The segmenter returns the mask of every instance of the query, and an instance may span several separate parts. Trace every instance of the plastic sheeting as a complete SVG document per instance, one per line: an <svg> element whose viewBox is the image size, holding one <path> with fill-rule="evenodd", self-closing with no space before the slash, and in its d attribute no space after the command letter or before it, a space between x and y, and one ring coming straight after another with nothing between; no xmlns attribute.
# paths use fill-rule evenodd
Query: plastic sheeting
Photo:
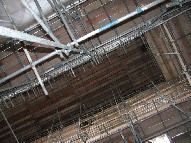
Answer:
<svg viewBox="0 0 191 143"><path fill-rule="evenodd" d="M36 22L34 18L29 12L23 5L20 1L21 0L4 0L10 13L16 24L18 29L21 30L28 27ZM10 28L12 27L10 22L9 21L8 17L5 12L1 4L0 5L0 24L1 26L10 27ZM40 5L42 9L44 14L47 15L51 14L51 12L53 12L51 7L47 0L38 0ZM39 12L33 0L26 0L28 3L33 9L38 15L39 13ZM70 0L61 0L61 2L65 4L69 3Z"/></svg>

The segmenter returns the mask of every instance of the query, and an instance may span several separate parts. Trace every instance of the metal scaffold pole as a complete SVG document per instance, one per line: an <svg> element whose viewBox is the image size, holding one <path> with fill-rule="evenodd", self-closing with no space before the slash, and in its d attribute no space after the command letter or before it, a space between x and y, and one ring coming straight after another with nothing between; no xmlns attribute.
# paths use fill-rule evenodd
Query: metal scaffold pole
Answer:
<svg viewBox="0 0 191 143"><path fill-rule="evenodd" d="M5 37L9 37L15 39L17 39L23 41L27 41L29 42L41 44L49 47L57 47L67 49L65 45L61 45L53 41L48 40L43 38L38 37L22 32L16 30L12 30L12 29L1 26L0 27L0 35Z"/></svg>
<svg viewBox="0 0 191 143"><path fill-rule="evenodd" d="M33 63L31 62L33 62L31 57L27 49L24 49L24 52L29 62L30 63L33 70L39 83L42 88L43 91L45 95L48 95L48 91L47 91L43 82L35 66L31 64Z"/></svg>
<svg viewBox="0 0 191 143"><path fill-rule="evenodd" d="M52 2L49 0L47 1L49 2L52 7L53 5L53 8L57 14L61 19L64 24L64 25L66 28L69 35L73 41L74 43L74 45L78 46L79 45L77 41L74 36L74 35L71 30L67 22L65 17L59 7L60 4L62 6L60 1L59 0L59 4L55 1L57 0L53 0Z"/></svg>
<svg viewBox="0 0 191 143"><path fill-rule="evenodd" d="M181 55L175 43L173 37L171 32L170 34L169 27L168 29L167 25L163 24L163 26L165 30L172 45L175 51L175 53L179 53L177 54L176 55L181 66L183 70L183 72L187 79L190 86L191 86L191 77L187 71L187 69L183 59L181 56Z"/></svg>
<svg viewBox="0 0 191 143"><path fill-rule="evenodd" d="M19 143L19 140L18 140L16 135L13 130L6 117L2 109L1 108L0 106L0 111L4 119L8 126L11 131L11 132L13 135L17 143Z"/></svg>
<svg viewBox="0 0 191 143"><path fill-rule="evenodd" d="M124 101L123 102L125 106L124 109L125 109L127 121L129 121L129 127L135 139L135 142L138 143L142 143L142 140L140 136L135 129L133 121L128 111L129 111L126 106L127 103Z"/></svg>

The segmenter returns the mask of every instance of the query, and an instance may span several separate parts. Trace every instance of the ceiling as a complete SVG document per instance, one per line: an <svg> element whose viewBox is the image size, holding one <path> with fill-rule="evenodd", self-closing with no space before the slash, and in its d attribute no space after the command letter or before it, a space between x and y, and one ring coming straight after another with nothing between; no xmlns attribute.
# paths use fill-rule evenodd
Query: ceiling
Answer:
<svg viewBox="0 0 191 143"><path fill-rule="evenodd" d="M140 38L133 42L126 48L126 55L123 49L121 48L109 54L107 59L104 55L102 62L94 67L90 62L87 63L79 67L74 69L75 78L70 71L62 74L49 82L51 83L45 83L49 93L48 97L43 95L43 92L38 87L34 88L37 98L32 90L27 93L20 94L14 99L11 100L15 107L6 109L6 114L10 123L12 124L15 132L21 140L26 140L30 138L37 138L36 135L41 136L52 126L60 126L60 121L64 126L77 122L80 115L83 118L92 115L98 112L102 109L109 107L116 102L119 102L123 99L129 98L138 93L147 89L152 86L150 80L157 84L164 81L162 73L161 73L157 64L150 53L147 45L144 45ZM1 125L0 136L1 140L11 139L12 134L5 134L5 132L9 132L9 128L6 125L5 121L1 117L0 127ZM10 106L9 102L7 106ZM24 104L22 103L24 99Z"/></svg>
<svg viewBox="0 0 191 143"><path fill-rule="evenodd" d="M163 74L158 65L144 34L142 36L135 38L131 41L119 46L111 52L103 52L103 54L97 55L97 63L94 60L86 62L74 68L61 73L50 79L45 82L45 86L50 95L45 96L40 86L36 86L27 91L15 95L11 98L2 102L4 112L15 133L21 142L29 142L48 134L47 130L55 131L60 125L67 126L74 123L77 124L80 118L85 118L93 115L121 101L136 95L142 91L146 90L153 86L152 82L157 85L165 81ZM74 25L79 33L75 35L78 38L94 30L111 21L123 16L137 8L134 0L128 2L124 0L102 0L106 3L102 4L100 0L89 0L80 7L88 13L82 12L80 14L85 26L84 30L79 21L79 17L76 12L69 11L67 16L71 18ZM83 42L82 44L88 51L96 46L103 45L108 39L119 36L119 34L153 17L161 12L161 7L158 7L140 16L125 22L94 37L88 41ZM13 40L13 42L7 43L1 48L0 56L3 57L0 63L4 69L0 74L2 78L12 73L29 64L28 60L24 54L22 47ZM16 24L20 30L24 29L35 23L34 19L26 9L22 5L19 1L14 1L6 0L7 5ZM23 74L19 75L3 84L1 88L8 88L29 83L36 79L32 70L28 70ZM56 17L51 20L55 35L60 40L62 44L66 44L71 41L65 28L59 18ZM65 59L56 56L37 66L37 70L41 75L46 76L44 73L53 67L57 67L61 63L65 61ZM38 47L32 43L26 46L30 51L31 56L34 61L45 56L54 50ZM13 137L2 116L0 118L0 140L2 143L13 142ZM46 32L38 25L33 29L29 30L27 34L32 34L45 38L49 38ZM46 0L41 0L39 5L42 5L43 12L47 15L52 14L51 9ZM6 15L0 6L1 12L0 17L2 26L11 27ZM28 0L28 2L34 9L38 13L33 0ZM152 2L152 0L143 1L138 0L139 5ZM74 1L61 1L66 5ZM74 54L66 60L68 60L77 56ZM71 32L75 33L75 29Z"/></svg>

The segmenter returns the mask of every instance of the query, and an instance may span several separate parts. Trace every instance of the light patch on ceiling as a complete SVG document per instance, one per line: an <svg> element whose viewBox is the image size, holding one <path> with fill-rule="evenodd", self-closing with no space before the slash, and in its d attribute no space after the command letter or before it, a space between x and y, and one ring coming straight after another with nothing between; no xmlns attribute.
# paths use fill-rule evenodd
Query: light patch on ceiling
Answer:
<svg viewBox="0 0 191 143"><path fill-rule="evenodd" d="M165 134L162 135L157 137L151 140L149 140L149 142L154 143L170 143L170 141L167 135Z"/></svg>

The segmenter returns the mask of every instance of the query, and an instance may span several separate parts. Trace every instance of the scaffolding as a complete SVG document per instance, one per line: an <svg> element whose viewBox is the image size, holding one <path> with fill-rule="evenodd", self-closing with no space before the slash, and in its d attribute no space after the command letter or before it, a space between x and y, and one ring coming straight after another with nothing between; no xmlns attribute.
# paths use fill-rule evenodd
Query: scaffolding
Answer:
<svg viewBox="0 0 191 143"><path fill-rule="evenodd" d="M93 59L91 58L94 57L99 57L103 55L107 54L115 50L116 49L126 45L131 41L151 30L173 18L174 18L181 14L190 10L190 5L186 6L188 7L182 7L182 9L179 8L163 14L164 15L157 16L142 23L133 28L128 30L116 37L110 39L102 44L98 46L88 50L88 55L84 53L79 55L79 56L72 58L67 61L54 66L53 68L49 69L42 74L41 77L42 82L45 82L65 72L70 70L73 71L72 69L81 65ZM38 85L39 85L39 80L33 80L35 81L28 83L30 84L25 84L18 87L19 88L12 89L6 93L5 99L6 101L6 98L10 98L13 96L31 89ZM58 53L55 51L40 59L31 63L33 66L37 65ZM15 76L19 73L23 72L31 67L29 64L28 66L26 66L22 69L15 73L3 79L1 79L1 83L8 79ZM188 80L190 76L186 73ZM184 70L186 70L184 65ZM155 21L157 22L152 22Z"/></svg>
<svg viewBox="0 0 191 143"><path fill-rule="evenodd" d="M59 1L48 1L56 13L47 18L43 14L40 4L37 0L34 0L40 13L40 18L24 0L20 0L35 18L38 23L23 31L19 31L11 18L5 3L2 2L9 18L10 22L13 24L14 30L0 26L0 35L10 38L6 43L1 45L2 50L5 55L0 60L2 61L14 55L18 61L20 67L17 71L7 75L5 70L6 64L1 67L5 77L0 80L0 82L5 89L0 90L1 96L0 100L2 107L1 112L18 143L19 142L14 132L14 130L9 123L3 109L15 108L14 101L21 97L25 102L26 92L30 97L30 92L35 95L35 98L39 96L39 91L38 86L41 86L45 95L49 95L46 86L50 87L54 89L53 85L56 83L57 77L68 73L74 77L78 76L77 69L81 68L85 71L84 65L90 62L92 66L99 65L107 58L110 65L113 65L109 57L112 52L123 48L124 53L128 53L128 46L135 41L140 40L144 43L152 56L153 61L162 69L161 63L157 63L156 56L161 56L164 62L166 57L170 55L172 60L175 64L178 75L172 75L176 72L169 72L171 79L166 76L160 78L160 81L153 81L146 75L145 75L150 84L146 86L153 87L148 90L137 90L135 94L140 94L140 97L146 97L142 100L138 97L128 98L132 95L128 95L124 99L121 92L111 78L110 81L116 87L110 87L113 98L108 100L95 108L90 112L82 114L82 105L80 105L80 115L73 120L66 122L66 126L61 120L57 105L50 100L50 105L56 110L52 123L48 129L39 134L34 138L28 139L27 142L33 141L38 139L49 142L76 142L91 143L108 138L110 143L114 143L111 136L117 134L124 143L128 143L128 139L126 139L124 134L128 133L129 139L139 143L147 141L161 134L166 133L173 140L174 130L179 130L179 128L190 136L190 114L187 112L188 108L182 109L182 101L185 105L190 103L190 90L191 80L181 52L176 41L185 37L175 39L169 23L174 19L176 19L181 15L189 13L191 8L190 1L176 1L171 3L167 3L163 0L157 0L140 7L136 0L133 1L135 8L130 13L130 7L128 7L126 1L121 0L124 9L117 13L109 13L107 7L111 5L113 6L117 0L108 1L98 0L94 2L90 2L89 5L96 5L94 9L83 8L83 4L89 3L86 0L80 1L66 7ZM152 49L155 45L149 41L153 29L159 29L167 43L167 51L156 53ZM136 19L133 19L133 26L124 30L121 24L138 15L142 21L138 25ZM173 112L178 111L177 113L181 119L176 121L172 124L168 123L171 118L165 118L170 110ZM157 123L153 123L150 127L153 133L145 131L144 122L148 122L151 116L160 121ZM42 57L38 57L35 52L40 46L47 47L51 52ZM160 6L156 15L148 18L141 14L148 11L156 6ZM91 23L90 16L96 13L98 17L103 14L106 16L102 21L98 21L97 25ZM8 81L18 75L24 82L18 86L14 86ZM23 49L29 64L25 65L19 54ZM100 37L112 29L114 29L109 40L106 34L107 40ZM30 118L37 128L41 126L32 115ZM44 66L45 64L49 65L50 61L47 60L58 55L51 66ZM64 38L57 33L61 28L64 32ZM15 48L13 52L6 55L6 51ZM110 72L112 67L105 65L107 71ZM75 94L80 97L80 103L84 95ZM152 129L155 126L162 128L158 130ZM117 19L114 18L118 13L121 18ZM117 91L118 97L114 94L113 89ZM105 22L108 18L109 24L101 24ZM86 25L85 20L89 22L89 27ZM123 14L124 10L128 11L128 14ZM171 65L169 63L165 63L165 66ZM67 79L68 84L72 85L69 80ZM26 103L25 108L30 108ZM30 51L28 47L34 47ZM96 12L100 9L102 13ZM166 80L165 84L160 82ZM32 68L34 73L30 73ZM92 114L94 110L99 110ZM117 28L118 24L121 29ZM190 36L189 32L186 36ZM82 84L84 79L81 79ZM78 53L77 55L72 53Z"/></svg>
<svg viewBox="0 0 191 143"><path fill-rule="evenodd" d="M178 107L182 108L181 104L182 105L189 105L185 108L184 106L183 112L178 109L171 106L171 103L166 103L157 95L155 86L152 88L150 93L145 94L147 98L140 97L138 96L131 99L124 100L123 102L115 102L113 106L87 118L82 118L80 122L82 124L80 127L81 133L77 132L78 126L78 122L75 124L62 129L58 128L56 132L48 135L49 139L48 141L46 136L38 141L51 142L60 142L83 142L90 143L97 142L104 139L116 134L120 135L121 133L126 134L126 142L128 137L134 137L130 139L136 142L144 142L163 134L167 134L171 139L176 130L183 129L177 132L190 132L189 127L191 122L190 117L187 110L188 110L190 102L189 96L184 96L190 94L190 90L189 86L185 87L185 81L179 81L177 86L177 81L171 81L171 85L168 84L168 88L164 88L165 86L161 84L156 87L161 90L165 96L172 100ZM183 91L177 92L176 88L180 86L184 87ZM151 122L154 117L156 121ZM128 132L132 131L132 134L130 133L127 134L127 130ZM83 141L82 137L87 140ZM60 134L60 138L58 138L58 134ZM135 139L137 135L139 139ZM150 122L149 127L147 122ZM184 139L189 141L189 138ZM168 115L170 111L172 114ZM140 98L144 98L141 101ZM134 131L131 129L134 128ZM141 93L142 95L145 93ZM178 117L178 119L174 119Z"/></svg>

